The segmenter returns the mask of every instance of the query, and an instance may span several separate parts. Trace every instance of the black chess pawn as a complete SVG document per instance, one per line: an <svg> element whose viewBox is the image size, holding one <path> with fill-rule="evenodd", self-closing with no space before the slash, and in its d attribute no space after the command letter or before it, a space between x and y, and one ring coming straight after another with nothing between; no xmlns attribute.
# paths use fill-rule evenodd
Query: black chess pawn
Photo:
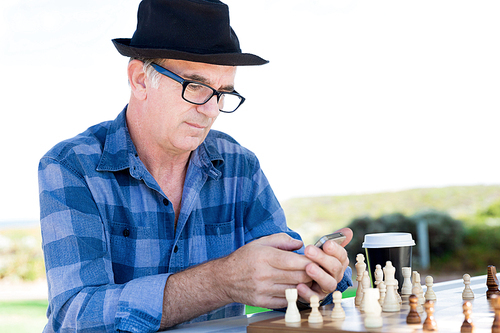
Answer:
<svg viewBox="0 0 500 333"><path fill-rule="evenodd" d="M418 297L414 294L412 294L409 298L409 302L410 310L407 316L406 320L407 324L421 324L421 319L419 314L417 310L418 304Z"/></svg>
<svg viewBox="0 0 500 333"><path fill-rule="evenodd" d="M500 296L499 296L495 294L491 296L492 305L495 313L491 332L494 333L500 333Z"/></svg>
<svg viewBox="0 0 500 333"><path fill-rule="evenodd" d="M465 318L463 323L461 327L461 333L473 333L474 331L474 326L472 322L471 316L472 310L472 303L469 301L465 301L463 304L463 311Z"/></svg>
<svg viewBox="0 0 500 333"><path fill-rule="evenodd" d="M424 305L427 316L423 324L423 330L426 331L437 331L437 324L434 317L434 302L431 300L427 300Z"/></svg>

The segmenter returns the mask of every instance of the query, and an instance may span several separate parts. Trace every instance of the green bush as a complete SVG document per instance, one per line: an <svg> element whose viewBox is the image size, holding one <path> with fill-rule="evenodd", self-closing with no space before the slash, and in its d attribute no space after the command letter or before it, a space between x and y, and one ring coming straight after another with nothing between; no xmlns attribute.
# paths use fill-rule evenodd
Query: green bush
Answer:
<svg viewBox="0 0 500 333"><path fill-rule="evenodd" d="M41 245L41 238L39 228L28 229L5 229L0 232L0 279L7 278L28 281L32 281L45 277L45 272L43 256Z"/></svg>

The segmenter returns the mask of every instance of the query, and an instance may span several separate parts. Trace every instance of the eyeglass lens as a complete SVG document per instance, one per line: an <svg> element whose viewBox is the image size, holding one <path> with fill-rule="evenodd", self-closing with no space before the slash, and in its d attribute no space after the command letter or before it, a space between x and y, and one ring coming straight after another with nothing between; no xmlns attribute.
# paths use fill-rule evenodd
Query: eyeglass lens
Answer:
<svg viewBox="0 0 500 333"><path fill-rule="evenodd" d="M199 104L203 104L207 102L213 95L213 90L207 86L195 83L190 83L185 87L183 98L192 103ZM218 106L221 111L226 112L232 112L236 110L241 103L241 99L239 96L229 93L222 93L218 101Z"/></svg>

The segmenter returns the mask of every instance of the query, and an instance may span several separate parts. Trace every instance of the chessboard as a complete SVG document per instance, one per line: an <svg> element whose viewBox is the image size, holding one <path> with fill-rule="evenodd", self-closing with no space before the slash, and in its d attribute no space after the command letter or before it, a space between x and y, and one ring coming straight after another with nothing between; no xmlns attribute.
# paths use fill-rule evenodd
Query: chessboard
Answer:
<svg viewBox="0 0 500 333"><path fill-rule="evenodd" d="M301 321L296 323L286 323L284 316L251 323L247 328L247 333L280 332L370 332L391 332L395 333L416 332L425 332L422 324L416 324L410 325L406 323L406 318L410 310L408 296L403 296L401 311L397 312L382 312L383 327L366 329L363 321L365 316L355 304L354 297L342 300L342 306L345 312L345 319L341 320L330 318L333 305L324 306L319 309L323 317L323 324L309 324L308 317L311 310L301 311ZM434 317L437 324L438 332L460 332L464 318L462 293L464 289L464 285L455 281L451 283L444 283L436 284L435 291L437 298L434 307ZM474 293L474 299L470 301L472 305L472 311L471 318L474 325L474 333L492 332L492 325L495 313L490 299L487 299L486 294L487 289L485 276L472 279L471 287ZM426 318L426 314L424 310L419 314L423 323Z"/></svg>

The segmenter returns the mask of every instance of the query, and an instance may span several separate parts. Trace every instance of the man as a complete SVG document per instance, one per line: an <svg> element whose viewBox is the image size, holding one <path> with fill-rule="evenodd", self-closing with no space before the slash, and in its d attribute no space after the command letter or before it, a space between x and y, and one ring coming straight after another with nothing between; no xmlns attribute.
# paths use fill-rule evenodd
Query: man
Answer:
<svg viewBox="0 0 500 333"><path fill-rule="evenodd" d="M245 99L233 89L236 66L266 64L265 60L252 54L242 53L236 36L230 26L227 6L218 1L188 0L145 0L139 5L137 30L131 39L114 39L114 43L120 53L131 58L128 67L131 96L128 104L115 120L96 125L79 135L55 146L40 160L39 175L42 235L49 291L48 323L45 332L88 331L112 331L151 332L189 321L208 320L243 314L244 304L273 308L286 308L285 288L297 288L302 303L307 303L311 295L316 294L327 303L333 290L345 290L351 283L346 251L339 245L328 241L321 250L311 246L304 249L299 235L287 228L284 214L259 166L257 158L227 135L210 129L220 112L234 112ZM350 229L343 229L347 236L346 245L352 237Z"/></svg>

